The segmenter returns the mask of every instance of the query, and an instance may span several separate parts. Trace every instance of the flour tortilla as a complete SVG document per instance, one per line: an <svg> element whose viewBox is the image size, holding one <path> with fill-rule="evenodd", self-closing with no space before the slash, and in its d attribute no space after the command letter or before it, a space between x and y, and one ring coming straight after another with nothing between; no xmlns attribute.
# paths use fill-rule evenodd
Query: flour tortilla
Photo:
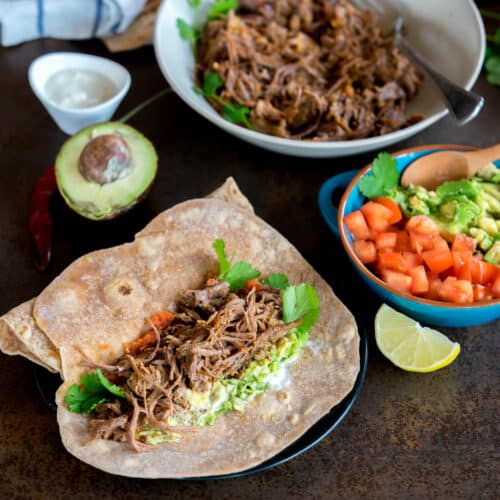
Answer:
<svg viewBox="0 0 500 500"><path fill-rule="evenodd" d="M60 361L59 352L45 334L39 329L34 320L32 314L35 299L30 300L16 307L0 318L0 350L9 355L21 355L53 372L58 372L60 369Z"/></svg>
<svg viewBox="0 0 500 500"><path fill-rule="evenodd" d="M10 355L21 355L53 372L58 372L63 376L59 351L36 323L32 315L33 307L36 297L14 308L0 318L0 351ZM242 194L233 178L229 177L221 186L207 196L211 198L220 199L253 213L253 208L247 198Z"/></svg>
<svg viewBox="0 0 500 500"><path fill-rule="evenodd" d="M83 461L104 471L125 476L151 478L199 477L237 472L259 464L287 447L348 394L354 385L359 369L359 338L354 318L323 280L285 238L246 208L242 197L237 204L214 198L193 200L182 203L159 215L131 243L89 254L74 262L40 294L34 305L33 316L36 324L60 353L64 383L57 392L58 416L62 440L68 451ZM310 282L316 289L320 300L320 319L310 333L310 342L296 361L287 368L287 383L278 390L268 390L247 406L244 413L230 412L218 418L214 425L198 429L196 433L187 435L178 443L163 443L147 453L136 453L125 443L89 439L88 416L68 412L63 400L69 386L78 381L85 368L81 366L84 354L97 361L110 362L121 354L123 342L134 340L145 326L143 319L160 309L173 309L182 290L200 286L207 271L217 271L217 261L211 245L217 237L225 240L228 251L251 263L265 274L285 272L292 283Z"/></svg>

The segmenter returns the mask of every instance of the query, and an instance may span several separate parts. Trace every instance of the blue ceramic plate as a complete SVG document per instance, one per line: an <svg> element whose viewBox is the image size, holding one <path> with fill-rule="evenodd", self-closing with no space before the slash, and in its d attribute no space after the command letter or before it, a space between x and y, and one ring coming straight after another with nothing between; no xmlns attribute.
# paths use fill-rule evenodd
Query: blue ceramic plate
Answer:
<svg viewBox="0 0 500 500"><path fill-rule="evenodd" d="M246 470L231 474L197 478L193 477L185 478L187 480L226 479L241 477L264 471L284 463L308 451L330 434L339 424L350 410L360 393L365 379L368 362L368 337L365 329L358 319L358 327L360 338L360 370L353 388L347 396L326 415L317 422L302 436L284 450L270 459L256 466ZM36 386L45 404L55 413L57 409L55 401L55 393L62 382L59 375L54 374L35 364L34 371L34 377Z"/></svg>
<svg viewBox="0 0 500 500"><path fill-rule="evenodd" d="M458 305L410 296L390 288L361 262L352 249L352 237L345 229L342 221L344 216L360 208L366 200L357 187L358 180L365 175L372 175L370 165L359 171L354 170L335 175L323 184L319 193L319 207L326 222L334 234L339 237L356 270L365 282L383 301L388 303L410 316L423 322L438 326L461 327L476 325L492 321L500 318L500 298L487 303ZM455 145L430 145L410 149L392 154L396 158L398 171L402 173L412 162L421 157L438 151L451 150L469 150L474 148ZM333 193L341 189L345 190L338 208L334 205L332 199ZM496 164L500 167L500 160Z"/></svg>

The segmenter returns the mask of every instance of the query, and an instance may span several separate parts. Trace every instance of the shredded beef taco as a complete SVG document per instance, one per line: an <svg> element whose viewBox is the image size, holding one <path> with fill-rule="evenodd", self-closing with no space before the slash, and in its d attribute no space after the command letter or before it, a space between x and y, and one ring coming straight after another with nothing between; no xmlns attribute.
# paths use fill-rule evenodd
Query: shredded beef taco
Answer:
<svg viewBox="0 0 500 500"><path fill-rule="evenodd" d="M235 192L230 197L226 195L183 202L155 218L131 243L89 254L74 262L38 296L34 304L31 319L59 353L64 383L57 392L58 418L63 443L69 452L85 462L110 473L143 478L189 477L224 474L247 469L273 456L296 439L351 391L359 370L359 338L353 317L323 280L288 241L253 213L247 200Z"/></svg>

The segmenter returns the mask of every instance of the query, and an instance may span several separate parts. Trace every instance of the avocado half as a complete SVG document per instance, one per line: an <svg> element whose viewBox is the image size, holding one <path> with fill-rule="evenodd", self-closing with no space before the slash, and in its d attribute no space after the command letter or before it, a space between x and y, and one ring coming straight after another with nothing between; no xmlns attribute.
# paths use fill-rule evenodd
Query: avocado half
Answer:
<svg viewBox="0 0 500 500"><path fill-rule="evenodd" d="M55 172L58 189L69 207L82 216L92 220L102 220L111 219L132 207L144 197L151 187L156 176L158 165L158 158L154 146L147 138L131 126L118 122L107 122L94 125L82 130L67 140L58 153L55 164Z"/></svg>

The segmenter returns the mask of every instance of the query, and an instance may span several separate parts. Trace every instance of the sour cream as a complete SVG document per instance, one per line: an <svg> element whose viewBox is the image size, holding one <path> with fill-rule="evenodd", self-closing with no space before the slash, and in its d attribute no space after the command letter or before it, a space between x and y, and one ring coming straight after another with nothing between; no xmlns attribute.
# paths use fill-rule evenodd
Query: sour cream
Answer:
<svg viewBox="0 0 500 500"><path fill-rule="evenodd" d="M55 104L68 109L82 109L95 106L109 100L117 93L119 89L111 80L99 72L91 70L90 69L64 69L57 71L48 78L45 84L44 89L46 95L49 100Z"/></svg>

